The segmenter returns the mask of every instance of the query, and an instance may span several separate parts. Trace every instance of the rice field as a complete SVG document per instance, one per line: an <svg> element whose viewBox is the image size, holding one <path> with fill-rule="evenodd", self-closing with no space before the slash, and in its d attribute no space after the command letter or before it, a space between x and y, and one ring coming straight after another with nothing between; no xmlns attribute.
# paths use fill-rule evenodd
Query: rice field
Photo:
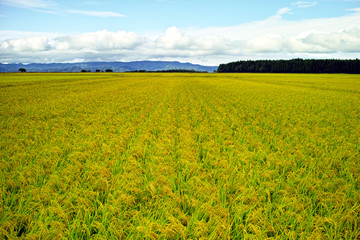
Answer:
<svg viewBox="0 0 360 240"><path fill-rule="evenodd" d="M360 75L322 74L208 74L180 73L113 73L43 74L28 73L24 74L0 74L0 239L360 239Z"/></svg>

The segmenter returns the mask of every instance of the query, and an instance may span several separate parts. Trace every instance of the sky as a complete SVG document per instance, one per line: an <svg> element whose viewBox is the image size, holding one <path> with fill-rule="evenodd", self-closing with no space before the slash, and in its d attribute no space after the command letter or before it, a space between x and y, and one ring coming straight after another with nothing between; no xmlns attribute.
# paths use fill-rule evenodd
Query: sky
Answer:
<svg viewBox="0 0 360 240"><path fill-rule="evenodd" d="M0 63L32 63L107 61L139 61L143 60L188 62L206 65L216 65L233 61L253 59L290 59L295 58L314 59L325 58L348 59L360 58L360 0L318 0L314 1L280 0L254 0L248 1L228 0L113 0L0 0Z"/></svg>

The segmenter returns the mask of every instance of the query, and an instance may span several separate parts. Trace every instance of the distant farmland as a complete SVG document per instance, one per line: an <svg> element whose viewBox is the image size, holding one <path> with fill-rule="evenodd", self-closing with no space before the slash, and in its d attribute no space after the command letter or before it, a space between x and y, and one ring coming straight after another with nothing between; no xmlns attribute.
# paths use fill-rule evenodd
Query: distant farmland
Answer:
<svg viewBox="0 0 360 240"><path fill-rule="evenodd" d="M0 74L0 181L1 191L0 218L0 239L9 239L248 239L360 239L360 75L322 74L217 74L168 73L23 74Z"/></svg>

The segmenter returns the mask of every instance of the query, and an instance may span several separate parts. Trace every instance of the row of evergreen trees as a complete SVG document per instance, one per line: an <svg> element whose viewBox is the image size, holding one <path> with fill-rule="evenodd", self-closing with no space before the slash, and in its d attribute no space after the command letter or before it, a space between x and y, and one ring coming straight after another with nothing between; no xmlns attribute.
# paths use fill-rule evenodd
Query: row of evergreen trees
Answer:
<svg viewBox="0 0 360 240"><path fill-rule="evenodd" d="M342 60L332 59L322 60L308 59L306 60L297 58L299 59L285 60L253 60L233 62L225 64L221 64L218 68L218 72L246 72L269 73L360 73L360 59L350 60Z"/></svg>

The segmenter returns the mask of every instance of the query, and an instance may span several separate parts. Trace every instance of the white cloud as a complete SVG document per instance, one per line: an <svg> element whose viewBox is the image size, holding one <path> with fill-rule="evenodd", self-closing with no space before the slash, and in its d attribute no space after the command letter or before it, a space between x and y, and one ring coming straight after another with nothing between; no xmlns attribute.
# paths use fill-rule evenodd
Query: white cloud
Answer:
<svg viewBox="0 0 360 240"><path fill-rule="evenodd" d="M284 40L282 36L277 34L266 34L255 38L247 40L244 45L246 52L253 53L251 52L258 53L279 52L283 51Z"/></svg>
<svg viewBox="0 0 360 240"><path fill-rule="evenodd" d="M98 17L108 18L109 17L116 17L121 18L126 17L125 15L114 12L108 11L91 11L73 10L68 10L69 13L79 14L82 15Z"/></svg>
<svg viewBox="0 0 360 240"><path fill-rule="evenodd" d="M233 45L234 43L221 36L215 35L207 35L209 36L204 36L195 40L196 45L198 49L205 51L208 51L216 53L219 52L230 50L234 47Z"/></svg>
<svg viewBox="0 0 360 240"><path fill-rule="evenodd" d="M355 29L340 31L342 32L325 33L311 34L306 37L302 39L303 43L308 44L306 45L317 47L315 46L321 47L331 52L338 52L336 51L345 52L356 52L360 53L360 28L353 28Z"/></svg>
<svg viewBox="0 0 360 240"><path fill-rule="evenodd" d="M87 33L76 35L59 37L54 39L52 44L54 49L59 50L72 50L83 51L81 50L90 51L104 51L115 50L134 49L141 44L142 40L138 35L132 32L118 31L120 32L110 32L106 30L102 31Z"/></svg>
<svg viewBox="0 0 360 240"><path fill-rule="evenodd" d="M61 34L57 33L52 33L34 32L15 31L0 30L0 42L11 39L21 39L35 37L41 37L54 38L59 36Z"/></svg>
<svg viewBox="0 0 360 240"><path fill-rule="evenodd" d="M157 46L169 49L183 49L188 47L193 44L191 43L189 38L184 35L180 30L173 26L173 27L168 28L165 33L165 35L161 36L157 41Z"/></svg>
<svg viewBox="0 0 360 240"><path fill-rule="evenodd" d="M360 8L353 8L348 10L351 11L355 12L355 14L360 13ZM360 0L359 0L359 1L360 1Z"/></svg>
<svg viewBox="0 0 360 240"><path fill-rule="evenodd" d="M84 15L89 16L106 18L113 17L122 18L127 16L124 15L116 12L110 11L96 11L76 10L72 9L66 10L55 7L56 3L52 1L42 0L0 0L0 4L12 7L21 8L25 8L44 13L51 14L63 15L64 13L68 13Z"/></svg>
<svg viewBox="0 0 360 240"><path fill-rule="evenodd" d="M275 15L275 16L279 16L279 17L285 14L291 14L291 9L287 7L286 7L279 9Z"/></svg>
<svg viewBox="0 0 360 240"><path fill-rule="evenodd" d="M6 39L0 37L0 62L69 62L75 59L85 61L126 61L150 59L155 60L176 60L207 64L215 64L242 59L265 59L302 57L307 58L354 58L360 55L360 29L358 25L360 21L360 9L352 9L352 13L343 17L301 20L295 21L284 20L281 16L289 13L290 9L282 8L274 16L264 20L235 26L197 29L181 29L174 26L169 28L162 32L151 35L142 36L132 32L118 31L120 32L102 31L71 35L59 35L55 34L43 35L36 33L27 33L13 32L4 33L0 31L0 36L10 36Z"/></svg>
<svg viewBox="0 0 360 240"><path fill-rule="evenodd" d="M51 1L41 0L0 0L0 4L9 6L13 7L26 8L49 8L52 4L52 2Z"/></svg>
<svg viewBox="0 0 360 240"><path fill-rule="evenodd" d="M318 3L314 1L298 1L293 3L290 5L294 5L300 8L306 8L314 6Z"/></svg>
<svg viewBox="0 0 360 240"><path fill-rule="evenodd" d="M45 37L29 37L31 38L19 39L7 40L2 42L0 46L1 46L1 49L12 50L10 51L19 52L36 52L48 50L50 49L50 46L47 38Z"/></svg>
<svg viewBox="0 0 360 240"><path fill-rule="evenodd" d="M110 32L105 30L102 31L87 33L76 35L61 36L53 38L44 36L40 37L29 37L18 39L11 39L0 42L0 48L1 52L12 52L22 54L28 52L35 54L46 51L54 54L54 58L60 51L65 53L68 52L76 53L87 52L92 52L94 53L107 51L128 50L134 49L140 45L143 39L134 33L121 31L117 32Z"/></svg>

